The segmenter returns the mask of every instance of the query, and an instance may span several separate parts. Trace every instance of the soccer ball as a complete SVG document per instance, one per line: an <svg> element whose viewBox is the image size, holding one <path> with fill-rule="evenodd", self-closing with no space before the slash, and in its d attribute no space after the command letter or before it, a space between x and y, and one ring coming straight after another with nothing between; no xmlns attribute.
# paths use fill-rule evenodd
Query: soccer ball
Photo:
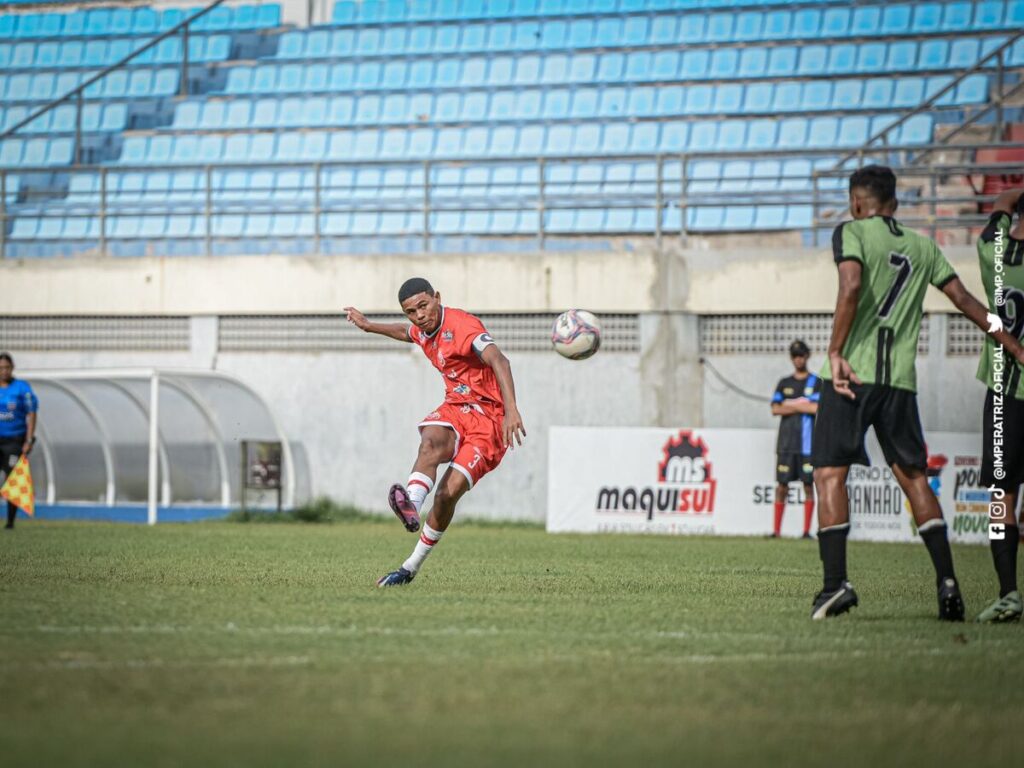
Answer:
<svg viewBox="0 0 1024 768"><path fill-rule="evenodd" d="M555 322L551 336L554 349L562 356L572 360L582 360L590 357L596 353L600 347L601 335L600 325L595 315L585 310L571 309L559 315Z"/></svg>

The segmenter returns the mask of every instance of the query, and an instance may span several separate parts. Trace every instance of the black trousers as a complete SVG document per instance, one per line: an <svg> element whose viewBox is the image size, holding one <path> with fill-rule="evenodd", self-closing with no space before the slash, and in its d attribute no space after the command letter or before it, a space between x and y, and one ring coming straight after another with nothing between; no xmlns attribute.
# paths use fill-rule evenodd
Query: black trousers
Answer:
<svg viewBox="0 0 1024 768"><path fill-rule="evenodd" d="M20 457L25 440L25 435L20 436L0 438L0 485L6 480L8 474L13 468ZM8 500L7 505L7 523L12 526L17 513L17 507Z"/></svg>

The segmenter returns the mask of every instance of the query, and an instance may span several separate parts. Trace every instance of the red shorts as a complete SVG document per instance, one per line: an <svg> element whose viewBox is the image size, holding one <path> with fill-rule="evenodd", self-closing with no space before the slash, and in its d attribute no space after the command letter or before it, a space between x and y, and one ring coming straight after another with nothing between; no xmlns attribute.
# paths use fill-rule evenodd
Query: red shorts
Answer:
<svg viewBox="0 0 1024 768"><path fill-rule="evenodd" d="M455 433L456 439L455 450L451 460L452 467L468 478L471 488L485 475L498 466L506 450L502 433L504 415L503 410L467 404L445 403L425 417L418 427L436 425L450 427Z"/></svg>

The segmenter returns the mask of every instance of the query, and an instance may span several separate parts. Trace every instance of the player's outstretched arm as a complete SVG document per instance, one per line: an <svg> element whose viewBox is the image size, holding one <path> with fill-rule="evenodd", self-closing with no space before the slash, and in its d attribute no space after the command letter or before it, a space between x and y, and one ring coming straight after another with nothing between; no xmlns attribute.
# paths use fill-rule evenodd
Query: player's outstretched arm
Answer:
<svg viewBox="0 0 1024 768"><path fill-rule="evenodd" d="M365 332L380 334L401 341L412 343L409 333L409 325L402 323L375 323L370 321L358 310L353 307L345 307L346 318L349 322Z"/></svg>
<svg viewBox="0 0 1024 768"><path fill-rule="evenodd" d="M993 212L1002 212L1012 215L1019 200L1024 193L1024 189L1019 189L1015 190L1008 190L999 194L994 203Z"/></svg>
<svg viewBox="0 0 1024 768"><path fill-rule="evenodd" d="M1006 332L998 315L990 314L985 306L980 303L967 289L957 276L947 283L941 289L960 312L982 330L993 337L995 341L1003 346L1006 351L1024 365L1024 350L1019 341L1010 334Z"/></svg>
<svg viewBox="0 0 1024 768"><path fill-rule="evenodd" d="M484 350L481 356L482 361L490 367L494 372L500 388L505 408L505 413L503 427L503 438L505 446L514 448L516 443L522 446L522 441L527 434L517 407L514 382L509 361L495 344L490 344Z"/></svg>
<svg viewBox="0 0 1024 768"><path fill-rule="evenodd" d="M855 395L850 388L851 383L861 383L849 362L843 357L842 352L855 319L861 286L862 264L855 259L845 259L838 264L839 286L831 339L829 344L828 353L833 379L833 387L837 393L850 399L855 399Z"/></svg>

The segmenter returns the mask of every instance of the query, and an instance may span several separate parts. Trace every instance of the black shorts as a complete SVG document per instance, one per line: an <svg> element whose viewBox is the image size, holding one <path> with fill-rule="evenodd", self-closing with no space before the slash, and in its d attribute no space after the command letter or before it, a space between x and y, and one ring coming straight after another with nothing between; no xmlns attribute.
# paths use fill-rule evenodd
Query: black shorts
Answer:
<svg viewBox="0 0 1024 768"><path fill-rule="evenodd" d="M25 435L10 438L4 437L0 439L0 485L5 481L8 473L15 465L20 457L25 440Z"/></svg>
<svg viewBox="0 0 1024 768"><path fill-rule="evenodd" d="M783 485L798 481L806 485L813 485L813 469L810 456L798 453L778 453L777 458L777 467L776 478L778 484Z"/></svg>
<svg viewBox="0 0 1024 768"><path fill-rule="evenodd" d="M908 468L926 469L927 453L919 415L916 393L883 385L867 384L850 386L856 397L853 401L835 392L832 381L824 379L814 428L812 450L812 463L814 467L847 466L854 464L870 465L864 442L868 428L873 427L887 464Z"/></svg>
<svg viewBox="0 0 1024 768"><path fill-rule="evenodd" d="M1002 399L1002 464L1000 468L1004 477L996 477L994 429L995 421L995 393L989 389L986 395L983 420L982 460L980 482L983 487L993 486L1009 493L1015 493L1024 481L1024 401L1005 395Z"/></svg>

